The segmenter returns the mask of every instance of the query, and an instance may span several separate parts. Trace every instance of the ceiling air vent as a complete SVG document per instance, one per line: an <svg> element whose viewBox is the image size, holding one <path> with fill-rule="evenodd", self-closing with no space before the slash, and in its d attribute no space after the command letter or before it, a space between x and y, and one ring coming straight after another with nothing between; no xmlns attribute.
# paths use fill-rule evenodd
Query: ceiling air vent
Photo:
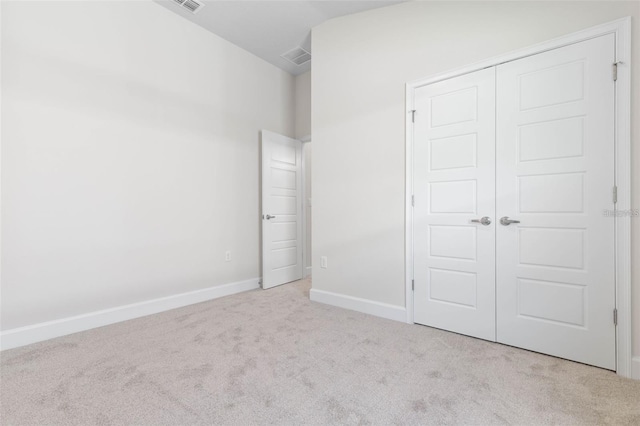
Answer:
<svg viewBox="0 0 640 426"><path fill-rule="evenodd" d="M172 0L176 3L186 9L195 14L196 13L203 7L204 7L204 3L194 0Z"/></svg>
<svg viewBox="0 0 640 426"><path fill-rule="evenodd" d="M294 64L300 66L311 60L311 54L307 51L301 47L297 47L281 55L281 57Z"/></svg>

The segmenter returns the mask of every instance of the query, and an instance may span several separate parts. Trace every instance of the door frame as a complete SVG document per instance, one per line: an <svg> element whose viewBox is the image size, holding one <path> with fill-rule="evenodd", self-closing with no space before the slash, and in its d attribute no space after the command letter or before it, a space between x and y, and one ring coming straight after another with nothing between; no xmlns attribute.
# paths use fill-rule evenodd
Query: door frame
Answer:
<svg viewBox="0 0 640 426"><path fill-rule="evenodd" d="M414 256L413 225L413 162L414 130L412 121L416 89L433 83L562 47L608 34L615 34L615 56L618 64L615 88L615 124L614 128L615 170L615 183L617 187L617 197L616 210L629 212L631 208L631 84L631 17L626 17L573 33L459 68L407 83L406 89L405 151L406 155L405 198L405 295L406 319L407 323L414 323L413 302ZM631 214L614 217L615 223L615 292L618 323L616 329L616 373L624 377L632 377L631 258Z"/></svg>
<svg viewBox="0 0 640 426"><path fill-rule="evenodd" d="M312 140L310 134L299 139L302 143L302 160L301 164L302 170L302 218L303 234L302 232L303 258L302 262L303 268L303 279L311 275L311 273L308 269L312 266L307 264L307 245L309 236L307 232L307 224L308 196L306 189L306 158L305 151L308 145Z"/></svg>

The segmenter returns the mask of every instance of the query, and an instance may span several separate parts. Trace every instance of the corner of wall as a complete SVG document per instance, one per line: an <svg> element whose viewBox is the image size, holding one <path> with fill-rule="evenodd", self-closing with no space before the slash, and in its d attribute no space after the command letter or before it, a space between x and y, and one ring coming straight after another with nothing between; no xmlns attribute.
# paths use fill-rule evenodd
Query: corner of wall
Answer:
<svg viewBox="0 0 640 426"><path fill-rule="evenodd" d="M311 134L311 71L295 76L295 138L300 139L307 137Z"/></svg>

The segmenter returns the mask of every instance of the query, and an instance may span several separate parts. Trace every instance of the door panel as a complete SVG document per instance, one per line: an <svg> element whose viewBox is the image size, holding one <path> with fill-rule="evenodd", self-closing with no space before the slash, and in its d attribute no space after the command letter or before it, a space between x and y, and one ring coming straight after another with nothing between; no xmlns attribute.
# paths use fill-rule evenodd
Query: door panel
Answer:
<svg viewBox="0 0 640 426"><path fill-rule="evenodd" d="M497 66L497 101L496 178L497 214L521 222L508 225L497 224L497 338L500 342L615 370L615 329L612 318L614 306L614 220L601 214L604 209L613 209L612 192L614 181L614 86L611 76L611 66L614 60L614 35L608 35Z"/></svg>
<svg viewBox="0 0 640 426"><path fill-rule="evenodd" d="M287 137L263 130L262 135L262 244L263 288L268 288L302 278L302 234L301 223L302 213L301 142Z"/></svg>
<svg viewBox="0 0 640 426"><path fill-rule="evenodd" d="M415 92L414 177L415 197L414 220L415 268L414 322L490 340L495 340L495 224L486 226L470 221L485 216L494 219L495 203L495 70L491 68L420 88Z"/></svg>

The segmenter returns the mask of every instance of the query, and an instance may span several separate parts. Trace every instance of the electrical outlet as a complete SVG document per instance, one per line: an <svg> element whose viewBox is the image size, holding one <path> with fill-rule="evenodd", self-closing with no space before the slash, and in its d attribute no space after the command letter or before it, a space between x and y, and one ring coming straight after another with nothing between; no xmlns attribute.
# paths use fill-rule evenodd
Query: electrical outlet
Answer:
<svg viewBox="0 0 640 426"><path fill-rule="evenodd" d="M321 256L320 261L321 259L321 268L325 268L326 269L328 264L326 256Z"/></svg>
<svg viewBox="0 0 640 426"><path fill-rule="evenodd" d="M231 261L231 251L226 251L225 256L225 261L227 262Z"/></svg>

